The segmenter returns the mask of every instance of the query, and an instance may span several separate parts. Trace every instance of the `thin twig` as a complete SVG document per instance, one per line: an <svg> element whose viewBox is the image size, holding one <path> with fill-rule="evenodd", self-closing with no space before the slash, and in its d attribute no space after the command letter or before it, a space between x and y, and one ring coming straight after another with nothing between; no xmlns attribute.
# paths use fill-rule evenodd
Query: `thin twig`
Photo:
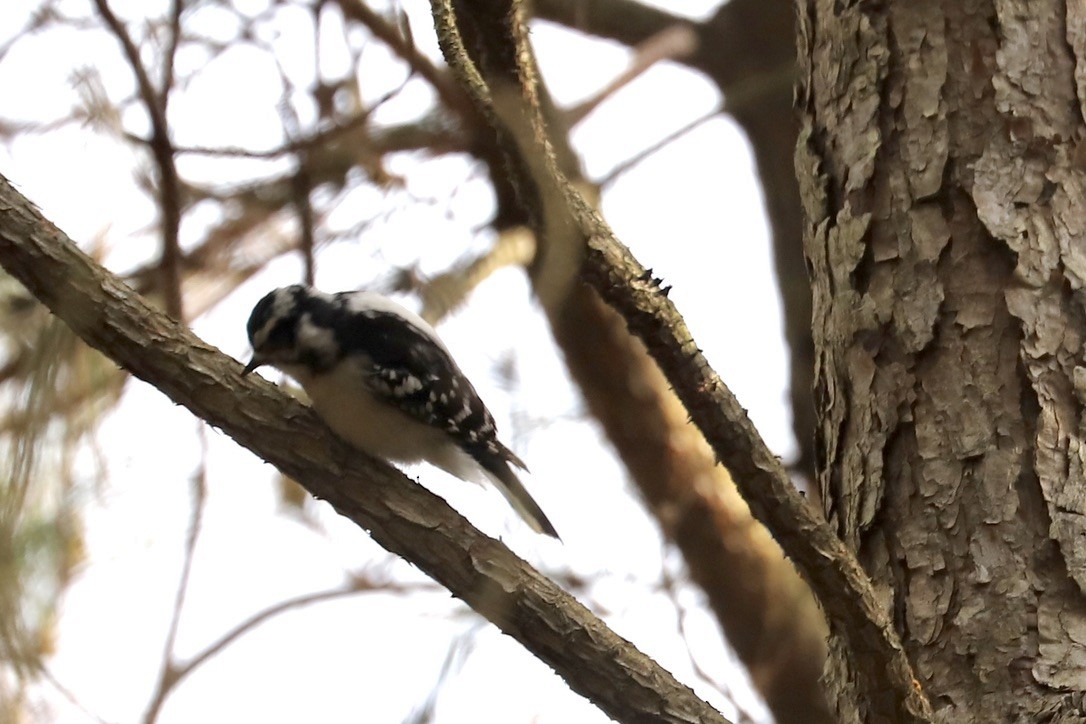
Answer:
<svg viewBox="0 0 1086 724"><path fill-rule="evenodd" d="M275 148L264 150L251 149L234 146L217 147L195 146L173 146L177 154L196 154L217 157L263 159L275 159L288 155L310 150L322 146L366 125L376 110L402 91L402 85L378 98L372 105L356 113L344 121L339 122L305 136L290 138L283 144ZM151 140L126 132L125 137L132 142L150 146ZM401 126L394 126L384 131L421 130L420 124L414 123Z"/></svg>
<svg viewBox="0 0 1086 724"><path fill-rule="evenodd" d="M177 319L184 320L181 280L179 235L182 203L179 179L166 115L169 87L156 91L140 58L139 51L124 26L112 11L106 0L94 0L99 13L122 47L125 56L135 76L141 99L150 119L152 130L150 146L159 172L159 204L162 215L162 229L163 245L160 262L166 311Z"/></svg>
<svg viewBox="0 0 1086 724"><path fill-rule="evenodd" d="M160 95L163 114L167 109L169 94L174 85L175 64L176 54L181 38L181 29L180 20L183 8L183 0L172 0L170 11L169 36L167 42L167 49L163 59L162 77L161 86L162 91Z"/></svg>
<svg viewBox="0 0 1086 724"><path fill-rule="evenodd" d="M160 674L147 712L144 717L145 724L150 724L156 720L166 699L176 686L179 680L174 650L181 617L188 590L195 550L202 524L207 492L207 472L208 444L206 422L197 421L197 434L200 446L200 462L190 479L192 497L189 524L184 545L182 567L175 595L173 608L164 645Z"/></svg>
<svg viewBox="0 0 1086 724"><path fill-rule="evenodd" d="M298 248L303 260L303 282L311 287L315 282L315 255L314 216L310 194L310 181L307 166L308 160L304 153L298 158L298 169L293 178L294 204L298 213L300 231L299 235Z"/></svg>
<svg viewBox="0 0 1086 724"><path fill-rule="evenodd" d="M680 23L664 29L644 41L635 48L633 57L628 67L595 95L566 111L568 125L574 126L610 97L642 75L658 63L667 60L681 59L690 55L697 50L698 39L696 34L688 23Z"/></svg>
<svg viewBox="0 0 1086 724"><path fill-rule="evenodd" d="M346 584L335 588L300 595L272 605L254 614L235 626L214 642L184 663L175 666L175 683L179 682L245 634L272 618L294 609L358 594L373 593L393 593L404 594L435 590L431 583L374 583L362 578L355 578Z"/></svg>
<svg viewBox="0 0 1086 724"><path fill-rule="evenodd" d="M613 183L616 179L672 143L709 121L719 116L722 112L720 108L716 108L696 118L660 139L649 147L641 151L632 157L618 164L598 182L601 187L605 187Z"/></svg>
<svg viewBox="0 0 1086 724"><path fill-rule="evenodd" d="M668 596L675 610L675 620L678 637L686 643L685 650L688 661L695 674L725 696L731 703L736 710L737 714L736 724L748 724L754 721L753 716L738 701L733 690L726 680L719 679L713 676L701 665L690 646L691 637L687 629L687 620L688 614L679 599L679 590L680 582L669 571L665 560L661 572L661 589Z"/></svg>
<svg viewBox="0 0 1086 724"><path fill-rule="evenodd" d="M393 52L407 63L411 70L429 82L445 106L458 115L472 112L470 102L459 86L444 68L440 68L422 54L410 39L405 37L395 26L361 0L337 0L345 16L362 24L367 28Z"/></svg>
<svg viewBox="0 0 1086 724"><path fill-rule="evenodd" d="M297 168L291 179L291 194L293 203L299 218L299 230L298 249L303 261L303 279L306 284L312 286L315 278L314 233L314 218L310 194L311 182L309 171L310 156L307 150L299 150L296 155ZM274 56L281 83L281 93L277 108L284 133L290 143L301 135L301 122L291 100L294 88L278 57Z"/></svg>
<svg viewBox="0 0 1086 724"><path fill-rule="evenodd" d="M110 724L107 720L96 714L86 707L69 688L62 684L49 667L43 665L39 670L40 675L56 690L85 716L98 724Z"/></svg>

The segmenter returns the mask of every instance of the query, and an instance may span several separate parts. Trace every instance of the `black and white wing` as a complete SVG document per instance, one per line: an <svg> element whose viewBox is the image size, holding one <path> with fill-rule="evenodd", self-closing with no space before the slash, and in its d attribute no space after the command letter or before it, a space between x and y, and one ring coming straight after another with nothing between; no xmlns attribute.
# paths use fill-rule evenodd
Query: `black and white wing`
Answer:
<svg viewBox="0 0 1086 724"><path fill-rule="evenodd" d="M558 537L552 525L521 483L510 466L526 469L524 463L499 440L493 418L476 391L431 327L422 319L383 297L365 292L337 294L336 300L348 313L339 316L334 329L336 341L347 356L354 354L367 361L364 366L365 383L374 396L426 425L441 431L484 470L511 504L535 530ZM412 324L403 324L406 317Z"/></svg>

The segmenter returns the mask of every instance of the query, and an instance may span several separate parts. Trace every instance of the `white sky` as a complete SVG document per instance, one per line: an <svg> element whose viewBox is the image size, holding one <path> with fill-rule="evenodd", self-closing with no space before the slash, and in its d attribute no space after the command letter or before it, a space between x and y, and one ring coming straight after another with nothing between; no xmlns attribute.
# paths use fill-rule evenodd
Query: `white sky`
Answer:
<svg viewBox="0 0 1086 724"><path fill-rule="evenodd" d="M495 414L506 439L534 471L527 484L564 536L561 547L530 533L495 493L456 482L429 468L408 471L541 569L598 577L589 600L605 606L607 622L730 716L729 702L694 674L685 647L712 676L738 688L743 706L760 713L736 672L696 589L681 590L689 641L681 639L671 599L650 590L662 565L679 570L596 427L586 420L520 273L497 273L440 332ZM440 689L437 722L593 722L607 719L515 643L438 590L405 596L363 595L294 610L246 635L182 684L166 704L161 722L399 722L426 699L438 675L451 638L479 628L468 663ZM666 282L699 343L774 450L786 458L794 453L786 402L786 362L762 205L746 143L730 120L718 118L697 128L619 178L604 194L604 212L620 238ZM88 559L63 600L53 672L91 712L109 721L135 721L145 710L161 659L162 639L172 604L189 510L188 478L200 458L196 421L152 389L134 381L101 430L111 478L104 490L86 494ZM399 580L426 581L406 564L393 562L365 534L320 505L320 530L278 512L272 470L212 430L208 462L209 498L178 642L180 656L192 655L249 614L284 598L338 585L347 572L371 567ZM318 285L329 290L352 288L386 277L392 265L416 263L431 273L490 242L464 230L484 224L492 208L486 182L459 158L422 163L404 154L391 160L388 170L406 176L408 193L362 190L327 223L347 228L362 219L379 218L357 242L332 247L318 259ZM0 152L0 170L74 239L109 236L119 270L154 251L154 208L135 187L133 152L82 127L23 138ZM710 83L676 65L664 63L615 95L577 128L573 138L591 178L599 176L720 103ZM178 143L272 147L281 141L274 103L280 88L264 57L240 49L200 76L170 108ZM131 76L112 39L81 33L23 39L0 66L0 115L25 119L56 118L76 103L70 78L81 64L98 67L113 98L131 90ZM562 106L588 97L624 68L627 52L541 22L532 35L546 79ZM300 265L285 258L193 325L205 339L240 359L248 352L243 326L253 303L270 288L299 280ZM311 73L310 35L290 18L273 27L287 73ZM231 178L230 174L271 173L277 165L185 157L180 165L187 177ZM377 117L384 123L414 117L431 97L422 82L413 81ZM21 27L32 0L0 2L0 30ZM386 75L365 78L364 95L375 98L400 84L403 70L391 65ZM416 42L425 47L432 39L424 3L408 3ZM50 694L47 721L84 722L87 716ZM497 379L494 368L512 353L519 381L511 388ZM687 2L671 6L702 16L714 2ZM198 238L202 221L199 212L185 223L186 239ZM130 0L113 6L127 17L146 5ZM322 58L322 70L338 72L342 57ZM70 0L61 7L85 13L84 0ZM142 132L141 119L132 113L125 126ZM410 204L409 195L434 201ZM179 64L203 61L182 55Z"/></svg>

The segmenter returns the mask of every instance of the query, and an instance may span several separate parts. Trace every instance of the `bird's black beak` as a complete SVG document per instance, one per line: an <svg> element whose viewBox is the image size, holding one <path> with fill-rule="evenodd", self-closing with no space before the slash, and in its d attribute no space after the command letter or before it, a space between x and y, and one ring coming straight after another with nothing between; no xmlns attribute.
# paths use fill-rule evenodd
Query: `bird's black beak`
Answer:
<svg viewBox="0 0 1086 724"><path fill-rule="evenodd" d="M255 352L251 359L245 366L241 375L246 376L253 372L257 368L265 364Z"/></svg>

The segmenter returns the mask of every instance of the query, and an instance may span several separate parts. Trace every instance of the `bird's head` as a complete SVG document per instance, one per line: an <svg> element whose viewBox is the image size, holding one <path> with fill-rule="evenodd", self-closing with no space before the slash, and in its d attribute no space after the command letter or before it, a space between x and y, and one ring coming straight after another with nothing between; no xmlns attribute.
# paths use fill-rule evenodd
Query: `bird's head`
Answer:
<svg viewBox="0 0 1086 724"><path fill-rule="evenodd" d="M303 371L316 372L331 364L337 347L331 329L323 323L331 297L301 284L276 289L265 296L255 305L247 324L247 331L254 354L242 373L247 375L262 365L271 365L296 377Z"/></svg>

